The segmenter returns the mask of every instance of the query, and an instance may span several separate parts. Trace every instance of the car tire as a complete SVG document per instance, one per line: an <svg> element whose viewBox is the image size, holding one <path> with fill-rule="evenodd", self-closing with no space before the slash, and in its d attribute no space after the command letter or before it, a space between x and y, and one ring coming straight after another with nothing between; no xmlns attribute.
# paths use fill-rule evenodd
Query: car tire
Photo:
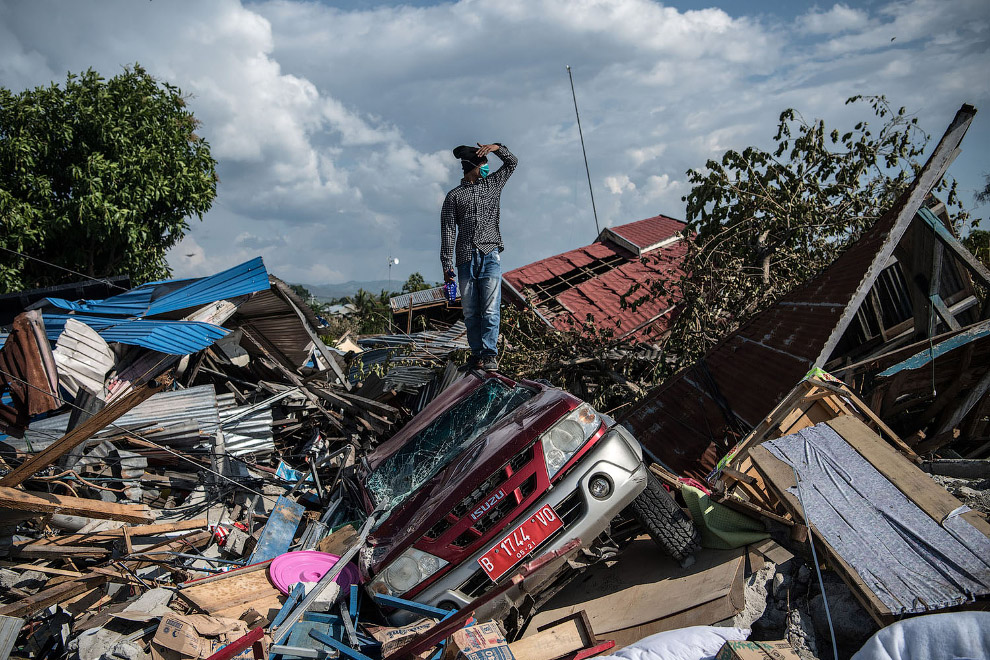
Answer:
<svg viewBox="0 0 990 660"><path fill-rule="evenodd" d="M651 537L665 552L684 565L689 564L695 550L700 547L700 536L691 518L682 510L653 473L647 473L647 488L629 504L629 511L640 523Z"/></svg>

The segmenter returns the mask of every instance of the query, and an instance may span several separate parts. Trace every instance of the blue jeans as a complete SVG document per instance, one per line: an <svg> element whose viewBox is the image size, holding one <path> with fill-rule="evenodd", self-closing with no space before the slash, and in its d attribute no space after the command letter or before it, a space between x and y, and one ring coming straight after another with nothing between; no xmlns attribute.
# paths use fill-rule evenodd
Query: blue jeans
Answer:
<svg viewBox="0 0 990 660"><path fill-rule="evenodd" d="M498 248L486 255L475 247L470 262L458 265L457 270L468 342L473 356L477 361L496 357L500 323L501 268Z"/></svg>

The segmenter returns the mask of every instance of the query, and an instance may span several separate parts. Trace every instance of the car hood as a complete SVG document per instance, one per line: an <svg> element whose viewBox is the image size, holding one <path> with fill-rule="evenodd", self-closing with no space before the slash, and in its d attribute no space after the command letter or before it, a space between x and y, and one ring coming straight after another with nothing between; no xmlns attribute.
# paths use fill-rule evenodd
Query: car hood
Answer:
<svg viewBox="0 0 990 660"><path fill-rule="evenodd" d="M379 566L389 563L400 553L419 539L435 524L467 497L493 473L534 442L537 437L563 416L581 404L578 399L558 389L546 388L533 383L536 394L481 435L408 498L396 507L370 536L371 544L388 549L384 552L376 552L373 569L377 571Z"/></svg>

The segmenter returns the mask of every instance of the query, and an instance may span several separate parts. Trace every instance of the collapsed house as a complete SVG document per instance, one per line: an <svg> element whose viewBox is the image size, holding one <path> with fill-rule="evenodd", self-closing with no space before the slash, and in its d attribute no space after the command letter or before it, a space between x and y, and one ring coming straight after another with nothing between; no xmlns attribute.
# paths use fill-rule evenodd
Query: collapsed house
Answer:
<svg viewBox="0 0 990 660"><path fill-rule="evenodd" d="M986 606L990 592L990 524L983 513L965 506L928 474L984 473L986 461L938 463L937 456L986 456L989 320L974 287L990 285L989 273L957 243L939 206L922 207L929 190L946 169L975 111L964 106L918 177L898 203L822 274L743 326L700 361L643 398L617 423L551 383L515 383L501 375L462 372L446 356L465 347L463 323L438 324L429 331L359 338L346 355L325 346L313 312L257 258L211 277L152 283L95 301L27 291L0 350L0 503L0 657L172 658L432 657L577 660L643 642L663 658L663 634L706 623L707 645L691 646L695 657L797 657L793 648L816 653L807 618L847 600L843 625L869 633L908 615ZM686 246L683 223L661 216L604 230L594 244L506 273L506 297L534 310L549 328L583 331L588 316L618 339L646 342L663 334L678 306L676 292L644 298L649 280L676 281ZM427 291L397 301L409 314L454 308ZM988 616L951 619L978 644Z"/></svg>
<svg viewBox="0 0 990 660"><path fill-rule="evenodd" d="M975 111L967 107L959 113L924 169L891 210L815 278L791 291L716 345L705 357L665 382L624 413L621 420L659 460L674 472L704 479L741 438L758 425L808 372L819 367L846 379L905 439L929 450L952 439L957 429L968 432L959 447L977 449L986 443L987 362L974 358L984 349L980 322L990 317L990 309L975 298L973 279L983 286L990 284L990 274L952 235L940 206L922 207L931 189L941 178Z"/></svg>

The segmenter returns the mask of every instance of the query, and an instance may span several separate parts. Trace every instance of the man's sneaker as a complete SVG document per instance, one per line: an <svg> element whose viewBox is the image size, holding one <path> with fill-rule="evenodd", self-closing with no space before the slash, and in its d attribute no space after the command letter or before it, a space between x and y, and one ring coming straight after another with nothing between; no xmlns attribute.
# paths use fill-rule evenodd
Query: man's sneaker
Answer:
<svg viewBox="0 0 990 660"><path fill-rule="evenodd" d="M490 372L497 371L498 366L496 360L493 358L486 358L481 361L479 367L483 370Z"/></svg>

